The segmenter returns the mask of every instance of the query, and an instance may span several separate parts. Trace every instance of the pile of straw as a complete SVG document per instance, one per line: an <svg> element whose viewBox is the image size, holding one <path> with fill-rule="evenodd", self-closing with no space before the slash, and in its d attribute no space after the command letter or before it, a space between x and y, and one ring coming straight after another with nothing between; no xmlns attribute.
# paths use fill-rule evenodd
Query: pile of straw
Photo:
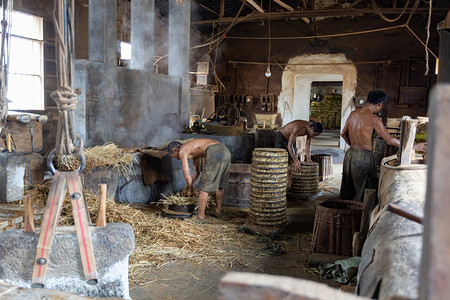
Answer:
<svg viewBox="0 0 450 300"><path fill-rule="evenodd" d="M176 205L180 206L187 205L194 205L198 204L198 192L194 195L190 196L182 196L178 191L177 193L173 193L168 195L162 194L161 193L162 199L158 202L165 205ZM215 203L215 199L213 199L209 194L207 205L211 203Z"/></svg>
<svg viewBox="0 0 450 300"><path fill-rule="evenodd" d="M244 261L245 256L253 252L258 241L253 236L238 232L238 227L245 223L246 215L237 216L232 220L222 220L208 217L206 224L197 224L191 219L181 220L162 217L160 206L139 208L116 203L113 199L106 199L107 223L118 223L122 222L130 224L133 228L135 233L135 252L130 256L129 269L129 277L132 286L145 283L147 273L153 268L158 268L169 262L180 259L190 260L199 263L205 262L217 264L224 268L230 268L235 264ZM51 181L35 187L30 191L35 204L39 206L45 206ZM66 197L58 226L73 225L73 215L68 192ZM98 213L98 196L85 190L84 195L89 208L93 223L95 223Z"/></svg>
<svg viewBox="0 0 450 300"><path fill-rule="evenodd" d="M121 175L123 175L128 181L133 174L133 161L137 152L135 151L127 151L118 147L118 146L113 143L107 143L107 144L84 149L83 152L86 159L86 163L85 172L88 173L94 168L99 167L106 167L110 166L117 169ZM71 155L63 155L55 158L55 165L57 170L64 171L72 171L77 169L80 163L80 161L78 157Z"/></svg>
<svg viewBox="0 0 450 300"><path fill-rule="evenodd" d="M198 203L198 197L194 196L183 196L179 193L175 193L177 194L164 195L166 194L161 194L162 198L159 202L165 205L194 205Z"/></svg>

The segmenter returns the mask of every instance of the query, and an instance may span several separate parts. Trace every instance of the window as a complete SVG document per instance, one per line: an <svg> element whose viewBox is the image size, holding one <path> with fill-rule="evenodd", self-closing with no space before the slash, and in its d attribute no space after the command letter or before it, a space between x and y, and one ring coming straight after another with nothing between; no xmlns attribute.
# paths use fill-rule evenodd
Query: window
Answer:
<svg viewBox="0 0 450 300"><path fill-rule="evenodd" d="M123 60L131 60L131 45L130 43L122 42L121 40L120 45L120 58Z"/></svg>
<svg viewBox="0 0 450 300"><path fill-rule="evenodd" d="M8 92L7 97L10 102L8 105L9 110L44 110L43 63L43 18L14 11L12 15L12 24L10 42L10 55L8 81L7 86Z"/></svg>

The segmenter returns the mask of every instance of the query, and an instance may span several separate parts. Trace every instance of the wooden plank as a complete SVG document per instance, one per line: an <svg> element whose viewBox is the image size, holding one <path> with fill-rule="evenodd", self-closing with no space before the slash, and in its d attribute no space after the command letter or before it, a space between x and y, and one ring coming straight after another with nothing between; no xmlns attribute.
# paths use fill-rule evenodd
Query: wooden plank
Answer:
<svg viewBox="0 0 450 300"><path fill-rule="evenodd" d="M0 205L0 211L17 211L18 213L22 213L23 216L24 210L24 205L17 204L13 204L3 203L1 204ZM43 215L45 212L45 207L37 206L33 206L34 210L34 214L39 215Z"/></svg>
<svg viewBox="0 0 450 300"><path fill-rule="evenodd" d="M398 160L401 165L410 165L412 156L414 159L415 152L413 149L415 136L416 132L416 128L418 123L418 119L412 119L406 116L402 118L401 127L400 146L398 154Z"/></svg>
<svg viewBox="0 0 450 300"><path fill-rule="evenodd" d="M0 229L4 229L8 227L10 224L9 219L7 218L1 218L0 216Z"/></svg>
<svg viewBox="0 0 450 300"><path fill-rule="evenodd" d="M67 172L66 175L69 192L71 199L73 215L77 234L81 257L85 278L88 284L97 284L97 272L95 259L88 225L89 222L83 194L83 190L80 176L78 175L78 171Z"/></svg>
<svg viewBox="0 0 450 300"><path fill-rule="evenodd" d="M44 287L46 278L46 274L48 263L49 254L54 234L62 208L65 196L66 186L67 181L64 174L56 170L49 192L43 221L36 251L36 254L33 267L32 282L32 287ZM42 264L38 264L39 261Z"/></svg>
<svg viewBox="0 0 450 300"><path fill-rule="evenodd" d="M263 14L266 12L253 0L245 0L249 3L259 12Z"/></svg>
<svg viewBox="0 0 450 300"><path fill-rule="evenodd" d="M285 299L308 300L328 300L332 299L337 300L368 300L368 298L341 292L337 289L321 283L284 276L279 276L262 274L239 272L229 272L220 280L219 287L219 292L218 299L224 300L245 299L263 299L280 300Z"/></svg>
<svg viewBox="0 0 450 300"><path fill-rule="evenodd" d="M430 96L430 103L429 114L430 122L428 126L428 136L427 141L428 145L427 154L428 159L427 188L423 223L424 227L423 234L423 241L420 284L419 285L419 299L447 299L450 294L450 273L448 272L450 265L450 237L449 233L450 223L450 207L448 203L450 192L450 186L448 183L450 176L450 117L450 84L439 84L432 89Z"/></svg>
<svg viewBox="0 0 450 300"><path fill-rule="evenodd" d="M24 223L24 232L35 232L34 214L33 203L33 198L30 196L26 196L25 199L25 204Z"/></svg>
<svg viewBox="0 0 450 300"><path fill-rule="evenodd" d="M285 3L280 0L274 0L274 2L278 4L287 10L291 12L295 11L294 10L294 8L292 8L292 7Z"/></svg>
<svg viewBox="0 0 450 300"><path fill-rule="evenodd" d="M222 18L224 17L225 3L224 4L225 0L220 0L220 10L219 17ZM203 113L202 116L201 121L203 118ZM204 113L204 110L203 111Z"/></svg>
<svg viewBox="0 0 450 300"><path fill-rule="evenodd" d="M307 137L305 136L297 136L296 139L297 157L298 157L300 161L305 161L306 153L306 145Z"/></svg>

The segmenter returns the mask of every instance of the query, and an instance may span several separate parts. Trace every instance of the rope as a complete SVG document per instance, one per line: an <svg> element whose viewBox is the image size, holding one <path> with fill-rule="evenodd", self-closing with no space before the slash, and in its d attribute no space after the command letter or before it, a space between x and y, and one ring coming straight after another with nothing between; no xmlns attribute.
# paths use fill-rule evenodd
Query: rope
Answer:
<svg viewBox="0 0 450 300"><path fill-rule="evenodd" d="M76 91L77 90L72 90L70 87L64 86L59 90L57 90L51 93L51 95L52 99L56 102L58 109L60 112L65 111L71 111L75 109L77 104L77 99L78 95Z"/></svg>
<svg viewBox="0 0 450 300"><path fill-rule="evenodd" d="M83 149L83 142L79 135L75 134L73 127L73 123L71 113L76 107L77 103L77 98L80 92L78 89L74 90L66 86L64 86L50 94L52 98L56 103L59 111L59 118L56 142L55 148L57 155L75 155L79 156ZM78 140L79 147L74 144Z"/></svg>
<svg viewBox="0 0 450 300"><path fill-rule="evenodd" d="M286 37L272 37L269 39L275 40L290 40L301 39L324 38L339 37L365 34L386 31L401 28L408 26L404 24L403 25L399 25L388 27L362 31L343 33L323 35L306 36ZM268 39L267 37L248 37L230 36L225 37L228 39L236 39L257 40L261 40Z"/></svg>
<svg viewBox="0 0 450 300"><path fill-rule="evenodd" d="M427 36L425 44L426 57L425 55L426 63L426 68L425 75L428 75L429 69L429 61L428 44L430 36L431 15L432 11L432 0L430 0L429 3L429 11L428 20L426 28L427 32Z"/></svg>
<svg viewBox="0 0 450 300"><path fill-rule="evenodd" d="M73 52L73 8L74 2L70 0L54 0L54 6L53 17L56 34L57 46L58 82L59 88L51 93L51 97L56 103L59 113L58 126L55 147L56 156L69 155L82 155L83 146L83 142L80 136L76 134L74 130L73 111L76 108L78 95L80 94L80 89L71 89L73 62L72 64Z"/></svg>
<svg viewBox="0 0 450 300"><path fill-rule="evenodd" d="M393 19L390 19L383 15L383 14L380 9L376 3L376 0L372 0L372 3L377 13L381 18L387 22L394 22L398 20L402 17L406 10L409 5L410 1L410 0L407 1L400 14L397 18Z"/></svg>

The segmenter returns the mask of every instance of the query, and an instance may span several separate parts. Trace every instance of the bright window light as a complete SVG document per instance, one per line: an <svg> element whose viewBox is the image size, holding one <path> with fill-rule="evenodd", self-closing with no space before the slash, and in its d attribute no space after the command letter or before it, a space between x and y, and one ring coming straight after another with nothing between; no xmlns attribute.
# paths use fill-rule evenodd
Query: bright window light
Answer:
<svg viewBox="0 0 450 300"><path fill-rule="evenodd" d="M8 81L7 86L8 90L7 97L9 101L8 108L11 110L44 110L43 66L43 18L13 11L10 44L11 42Z"/></svg>
<svg viewBox="0 0 450 300"><path fill-rule="evenodd" d="M126 60L131 60L131 44L129 43L124 42L120 42L120 47L121 59Z"/></svg>

